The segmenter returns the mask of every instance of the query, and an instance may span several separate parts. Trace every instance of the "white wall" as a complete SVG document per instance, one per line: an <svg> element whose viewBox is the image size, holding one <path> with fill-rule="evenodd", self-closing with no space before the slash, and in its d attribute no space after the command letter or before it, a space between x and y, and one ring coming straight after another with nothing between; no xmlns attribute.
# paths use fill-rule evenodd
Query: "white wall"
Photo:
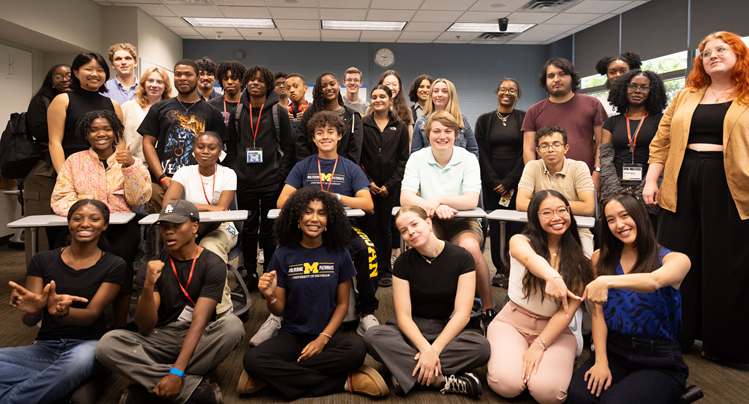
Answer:
<svg viewBox="0 0 749 404"><path fill-rule="evenodd" d="M182 38L164 26L152 17L141 10L137 8L138 16L138 49L139 57L169 70L173 70L174 64L183 58L183 51Z"/></svg>

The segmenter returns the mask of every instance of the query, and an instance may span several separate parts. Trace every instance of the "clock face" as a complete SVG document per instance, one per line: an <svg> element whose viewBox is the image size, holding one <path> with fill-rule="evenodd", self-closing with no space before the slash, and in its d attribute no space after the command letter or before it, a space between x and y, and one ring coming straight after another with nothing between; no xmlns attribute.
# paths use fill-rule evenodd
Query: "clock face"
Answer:
<svg viewBox="0 0 749 404"><path fill-rule="evenodd" d="M386 68L391 67L394 63L394 54L390 49L386 48L380 48L376 53L374 59L376 64L382 68Z"/></svg>

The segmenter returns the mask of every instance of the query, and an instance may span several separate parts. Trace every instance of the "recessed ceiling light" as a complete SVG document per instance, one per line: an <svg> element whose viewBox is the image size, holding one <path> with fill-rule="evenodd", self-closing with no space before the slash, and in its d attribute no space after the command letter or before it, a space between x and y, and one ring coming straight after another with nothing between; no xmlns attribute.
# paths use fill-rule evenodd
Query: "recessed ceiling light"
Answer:
<svg viewBox="0 0 749 404"><path fill-rule="evenodd" d="M190 17L183 17L184 20L192 26L197 27L222 27L245 28L276 28L276 27L272 19L253 19L231 18L212 18Z"/></svg>
<svg viewBox="0 0 749 404"><path fill-rule="evenodd" d="M537 24L508 24L508 27L506 31L499 31L499 23L461 23L455 22L446 30L453 32L497 32L520 33L530 29Z"/></svg>
<svg viewBox="0 0 749 404"><path fill-rule="evenodd" d="M506 7L506 4L498 3L494 3L496 4L493 4L489 7L498 8L502 8Z"/></svg>
<svg viewBox="0 0 749 404"><path fill-rule="evenodd" d="M408 23L404 21L397 22L391 21L352 21L330 20L322 20L322 29L339 30L368 30L391 31L401 31L405 26Z"/></svg>

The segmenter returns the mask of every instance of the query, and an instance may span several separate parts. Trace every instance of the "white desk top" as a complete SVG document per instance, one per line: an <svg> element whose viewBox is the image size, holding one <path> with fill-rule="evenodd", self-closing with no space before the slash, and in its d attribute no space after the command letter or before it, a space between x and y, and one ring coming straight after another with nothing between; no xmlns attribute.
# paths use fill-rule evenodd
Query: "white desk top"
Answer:
<svg viewBox="0 0 749 404"><path fill-rule="evenodd" d="M362 210L358 209L344 208L348 218L352 218L363 217L366 213ZM268 213L267 219L275 219L279 216L281 209L271 209Z"/></svg>
<svg viewBox="0 0 749 404"><path fill-rule="evenodd" d="M248 216L248 210L232 210L228 211L206 212L200 212L200 223L211 223L233 221L242 220L246 220ZM150 214L139 221L139 225L151 225L157 221L159 214Z"/></svg>
<svg viewBox="0 0 749 404"><path fill-rule="evenodd" d="M489 220L507 221L518 222L527 222L527 212L521 212L516 210L497 209L486 215ZM577 223L578 227L591 228L594 226L595 221L593 217L581 216L575 215L575 219Z"/></svg>
<svg viewBox="0 0 749 404"><path fill-rule="evenodd" d="M25 217L8 224L8 228L25 228L54 227L63 227L68 225L66 217L55 215L34 215ZM114 225L124 224L127 223L135 217L135 213L115 213L110 215L110 219L109 224Z"/></svg>
<svg viewBox="0 0 749 404"><path fill-rule="evenodd" d="M476 209L467 211L459 211L455 214L454 218L483 218L488 217L486 213L483 209L477 208ZM394 206L391 213L394 217L398 213L401 207L399 206Z"/></svg>

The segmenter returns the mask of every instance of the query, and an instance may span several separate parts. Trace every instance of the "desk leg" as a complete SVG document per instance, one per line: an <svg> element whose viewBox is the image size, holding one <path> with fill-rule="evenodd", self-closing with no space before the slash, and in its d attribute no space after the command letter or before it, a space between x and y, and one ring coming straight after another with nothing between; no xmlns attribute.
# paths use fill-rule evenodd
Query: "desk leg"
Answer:
<svg viewBox="0 0 749 404"><path fill-rule="evenodd" d="M38 228L32 226L31 231L31 241L30 239L31 244L31 248L32 256L36 254L38 251L37 252L38 247L37 244Z"/></svg>
<svg viewBox="0 0 749 404"><path fill-rule="evenodd" d="M506 221L500 221L500 250L501 260L505 266L506 268L508 264L509 263L505 262L506 244Z"/></svg>

